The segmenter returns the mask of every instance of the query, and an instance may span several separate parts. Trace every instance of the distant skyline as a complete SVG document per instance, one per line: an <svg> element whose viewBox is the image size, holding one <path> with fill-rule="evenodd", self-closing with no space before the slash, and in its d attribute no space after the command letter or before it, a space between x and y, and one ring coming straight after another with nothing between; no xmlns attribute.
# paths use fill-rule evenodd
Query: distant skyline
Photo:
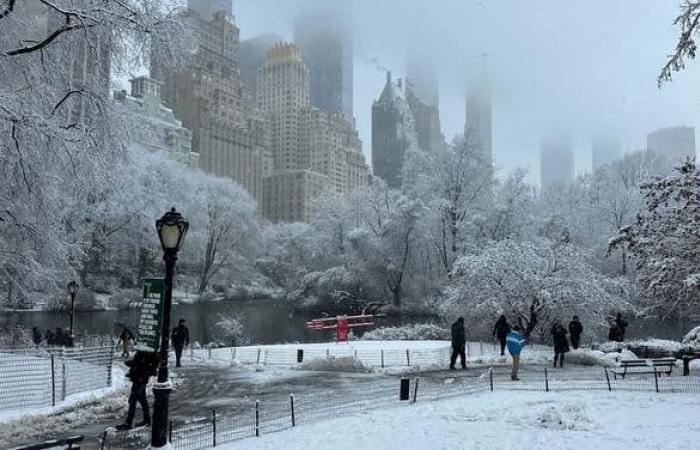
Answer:
<svg viewBox="0 0 700 450"><path fill-rule="evenodd" d="M539 146L543 133L558 127L571 131L576 157L576 174L591 170L591 141L599 130L607 130L620 137L623 152L645 148L646 134L659 128L674 126L700 126L700 105L699 62L691 61L686 69L659 90L656 86L656 76L676 42L678 31L672 23L679 10L679 0L597 0L562 2L555 0L530 0L514 3L461 0L353 0L341 3L355 19L354 112L367 160L371 160L371 103L379 96L385 80L384 68L391 70L394 77L404 78L408 52L418 47L436 59L440 76L440 115L443 131L448 139L464 129L464 99L471 80L487 77L493 87L493 151L497 167L503 168L500 175L517 167L527 167L531 181L539 182ZM264 33L275 33L290 41L296 12L317 0L235 0L233 10L243 40Z"/></svg>

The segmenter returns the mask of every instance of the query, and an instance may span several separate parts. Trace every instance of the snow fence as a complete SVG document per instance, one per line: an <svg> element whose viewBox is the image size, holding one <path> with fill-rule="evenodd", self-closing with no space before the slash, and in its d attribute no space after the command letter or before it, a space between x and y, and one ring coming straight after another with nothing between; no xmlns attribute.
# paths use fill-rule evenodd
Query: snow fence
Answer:
<svg viewBox="0 0 700 450"><path fill-rule="evenodd" d="M0 348L0 411L18 408L49 406L55 406L73 394L111 386L112 379L113 345L88 347L12 347Z"/></svg>

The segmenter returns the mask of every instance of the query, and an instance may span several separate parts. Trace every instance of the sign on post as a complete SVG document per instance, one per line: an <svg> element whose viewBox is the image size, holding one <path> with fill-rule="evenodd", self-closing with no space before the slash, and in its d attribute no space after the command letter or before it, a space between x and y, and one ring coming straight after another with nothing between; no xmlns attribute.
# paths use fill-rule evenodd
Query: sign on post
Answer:
<svg viewBox="0 0 700 450"><path fill-rule="evenodd" d="M144 285L142 311L137 336L136 350L152 352L157 352L159 347L161 334L163 310L164 279L144 279Z"/></svg>

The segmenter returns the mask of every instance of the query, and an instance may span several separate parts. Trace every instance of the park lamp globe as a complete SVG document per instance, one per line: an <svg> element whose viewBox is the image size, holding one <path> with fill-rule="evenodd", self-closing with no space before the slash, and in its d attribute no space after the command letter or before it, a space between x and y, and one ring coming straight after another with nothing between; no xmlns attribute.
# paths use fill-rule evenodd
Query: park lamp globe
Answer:
<svg viewBox="0 0 700 450"><path fill-rule="evenodd" d="M72 297L76 296L79 290L79 285L75 280L68 282L67 288L68 294Z"/></svg>
<svg viewBox="0 0 700 450"><path fill-rule="evenodd" d="M179 251L183 242L188 229L189 224L187 220L183 218L181 214L179 214L174 207L170 211L164 214L161 218L156 221L156 226L162 247L165 252L175 252Z"/></svg>

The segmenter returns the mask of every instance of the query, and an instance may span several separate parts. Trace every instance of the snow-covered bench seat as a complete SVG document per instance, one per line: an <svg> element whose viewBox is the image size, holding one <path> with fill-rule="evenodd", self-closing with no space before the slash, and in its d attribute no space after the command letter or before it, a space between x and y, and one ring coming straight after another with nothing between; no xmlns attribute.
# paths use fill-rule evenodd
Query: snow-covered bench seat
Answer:
<svg viewBox="0 0 700 450"><path fill-rule="evenodd" d="M59 448L69 450L80 450L80 444L83 440L84 436L82 435L75 436L58 440L52 440L41 443L36 444L32 444L11 449L12 450L35 450L54 449Z"/></svg>
<svg viewBox="0 0 700 450"><path fill-rule="evenodd" d="M676 363L676 358L659 358L657 359L642 359L622 360L620 363L620 368L612 370L615 380L618 374L624 379L627 374L653 373L656 372L666 373L669 377ZM662 370L657 370L657 368L662 368Z"/></svg>

